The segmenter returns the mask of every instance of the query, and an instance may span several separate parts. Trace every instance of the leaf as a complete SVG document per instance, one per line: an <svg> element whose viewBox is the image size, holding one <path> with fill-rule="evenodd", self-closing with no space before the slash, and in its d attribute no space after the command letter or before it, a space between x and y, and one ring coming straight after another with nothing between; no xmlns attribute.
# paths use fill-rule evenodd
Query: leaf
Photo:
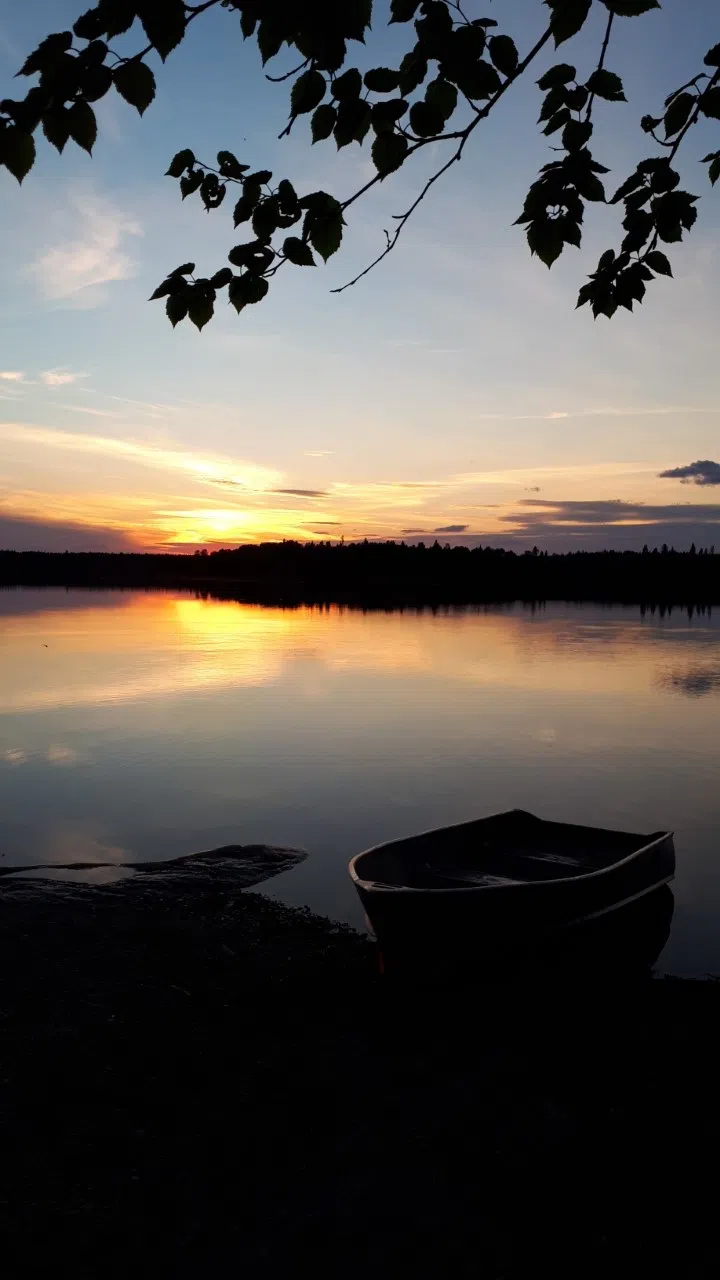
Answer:
<svg viewBox="0 0 720 1280"><path fill-rule="evenodd" d="M312 137L313 143L326 139L331 135L335 126L337 118L337 111L335 107L329 103L320 105L315 111L312 117L311 124Z"/></svg>
<svg viewBox="0 0 720 1280"><path fill-rule="evenodd" d="M657 273L672 277L672 271L670 263L665 254L658 250L652 250L645 255L644 261L651 269Z"/></svg>
<svg viewBox="0 0 720 1280"><path fill-rule="evenodd" d="M63 106L58 106L45 113L43 117L43 131L47 139L61 154L68 140L70 133L70 128L67 109Z"/></svg>
<svg viewBox="0 0 720 1280"><path fill-rule="evenodd" d="M171 322L173 328L187 316L189 307L189 301L187 292L180 294L171 294L168 298L166 306L166 313L168 318Z"/></svg>
<svg viewBox="0 0 720 1280"><path fill-rule="evenodd" d="M396 23L407 22L413 19L420 4L420 0L391 0L390 8L391 12L390 23Z"/></svg>
<svg viewBox="0 0 720 1280"><path fill-rule="evenodd" d="M189 195L193 194L201 185L204 179L204 172L199 168L198 170L192 170L180 179L180 184L181 196L183 200Z"/></svg>
<svg viewBox="0 0 720 1280"><path fill-rule="evenodd" d="M34 52L28 57L17 75L29 76L43 71L59 59L71 48L73 41L73 33L68 31L51 34L43 40Z"/></svg>
<svg viewBox="0 0 720 1280"><path fill-rule="evenodd" d="M277 194L280 204L285 214L299 212L299 203L296 191L291 182L287 179L282 179L278 185Z"/></svg>
<svg viewBox="0 0 720 1280"><path fill-rule="evenodd" d="M325 96L326 88L326 80L322 73L311 68L296 80L291 91L291 112L293 116L313 111Z"/></svg>
<svg viewBox="0 0 720 1280"><path fill-rule="evenodd" d="M409 145L407 139L399 134L388 132L378 133L372 148L372 158L377 170L383 177L398 169L404 161L407 154Z"/></svg>
<svg viewBox="0 0 720 1280"><path fill-rule="evenodd" d="M587 88L583 85L578 85L574 87L566 89L566 101L568 106L574 111L581 111L586 104L589 96Z"/></svg>
<svg viewBox="0 0 720 1280"><path fill-rule="evenodd" d="M264 65L278 53L283 43L284 38L282 28L272 18L268 17L261 20L257 34L257 41L263 64Z"/></svg>
<svg viewBox="0 0 720 1280"><path fill-rule="evenodd" d="M149 301L157 300L172 294L177 291L178 280L168 277L155 290L150 297Z"/></svg>
<svg viewBox="0 0 720 1280"><path fill-rule="evenodd" d="M309 245L304 241L298 237L287 237L283 244L283 252L286 258L297 266L312 266L316 265Z"/></svg>
<svg viewBox="0 0 720 1280"><path fill-rule="evenodd" d="M591 0L546 0L551 10L551 24L556 48L576 34L583 26L591 9Z"/></svg>
<svg viewBox="0 0 720 1280"><path fill-rule="evenodd" d="M423 83L428 73L428 61L422 53L419 46L405 55L400 65L400 72L399 89L403 96L410 94Z"/></svg>
<svg viewBox="0 0 720 1280"><path fill-rule="evenodd" d="M382 93L387 93L395 91L399 87L400 81L400 72L381 67L369 70L364 77L364 82L367 89L373 92Z"/></svg>
<svg viewBox="0 0 720 1280"><path fill-rule="evenodd" d="M102 17L104 34L109 38L123 34L129 30L133 24L137 15L137 4L132 0L101 0Z"/></svg>
<svg viewBox="0 0 720 1280"><path fill-rule="evenodd" d="M576 68L569 64L561 63L549 68L537 82L538 86L543 92L559 85L564 85L575 80L576 76Z"/></svg>
<svg viewBox="0 0 720 1280"><path fill-rule="evenodd" d="M639 16L651 10L656 9L661 7L659 0L602 0L608 10L618 16L625 17Z"/></svg>
<svg viewBox="0 0 720 1280"><path fill-rule="evenodd" d="M582 121L574 119L570 119L565 126L563 131L562 140L563 147L568 151L580 149L585 146L593 131L593 127L591 121Z"/></svg>
<svg viewBox="0 0 720 1280"><path fill-rule="evenodd" d="M415 22L415 27L418 37L429 57L440 57L444 45L448 38L453 32L453 20L445 3L441 0L423 0L421 7L422 17Z"/></svg>
<svg viewBox="0 0 720 1280"><path fill-rule="evenodd" d="M710 49L704 58L704 64L709 66L720 67L720 42Z"/></svg>
<svg viewBox="0 0 720 1280"><path fill-rule="evenodd" d="M545 96L538 119L538 123L551 118L560 109L567 106L567 88L563 85L557 85L550 89Z"/></svg>
<svg viewBox="0 0 720 1280"><path fill-rule="evenodd" d="M20 184L31 169L36 155L35 143L32 135L16 125L9 125L0 134L0 159Z"/></svg>
<svg viewBox="0 0 720 1280"><path fill-rule="evenodd" d="M247 172L250 166L239 162L233 153L227 150L222 150L217 153L217 160L218 168L222 177L237 180L242 179L243 175Z"/></svg>
<svg viewBox="0 0 720 1280"><path fill-rule="evenodd" d="M204 176L200 186L200 195L206 210L218 207L225 195L225 187L220 187L217 174L209 173Z"/></svg>
<svg viewBox="0 0 720 1280"><path fill-rule="evenodd" d="M174 178L180 178L187 169L192 168L195 162L195 157L193 152L189 148L185 148L174 155L165 176L170 176Z"/></svg>
<svg viewBox="0 0 720 1280"><path fill-rule="evenodd" d="M258 21L257 15L250 10L246 9L241 12L240 22L242 35L244 39L251 38L255 32Z"/></svg>
<svg viewBox="0 0 720 1280"><path fill-rule="evenodd" d="M678 184L680 180L680 174L671 168L669 161L664 161L651 173L651 189L653 193L663 193L674 189Z"/></svg>
<svg viewBox="0 0 720 1280"><path fill-rule="evenodd" d="M557 220L564 242L579 248L581 244L581 227L573 218L566 214L562 214Z"/></svg>
<svg viewBox="0 0 720 1280"><path fill-rule="evenodd" d="M493 64L499 72L507 77L514 75L517 69L519 60L518 50L512 38L506 35L491 36L488 42L488 48Z"/></svg>
<svg viewBox="0 0 720 1280"><path fill-rule="evenodd" d="M554 113L550 118L543 130L544 135L549 136L568 123L571 119L571 113L569 107L564 107Z"/></svg>
<svg viewBox="0 0 720 1280"><path fill-rule="evenodd" d="M213 288L217 289L222 288L229 284L233 277L233 271L228 267L223 267L211 277L210 283Z"/></svg>
<svg viewBox="0 0 720 1280"><path fill-rule="evenodd" d="M587 89L595 95L610 101L626 101L621 78L614 73L604 69L597 69L592 73L587 82Z"/></svg>
<svg viewBox="0 0 720 1280"><path fill-rule="evenodd" d="M617 203L621 200L644 184L644 178L642 173L636 172L626 179L616 191L610 201L611 205Z"/></svg>
<svg viewBox="0 0 720 1280"><path fill-rule="evenodd" d="M185 6L182 0L142 0L137 5L138 15L148 39L164 61L183 39L186 27Z"/></svg>
<svg viewBox="0 0 720 1280"><path fill-rule="evenodd" d="M109 91L113 84L113 74L109 67L99 65L89 67L82 75L80 83L80 90L85 100L91 102L99 100Z"/></svg>
<svg viewBox="0 0 720 1280"><path fill-rule="evenodd" d="M277 228L279 216L279 202L276 197L267 197L256 206L252 218L253 230L260 241L269 241Z"/></svg>
<svg viewBox="0 0 720 1280"><path fill-rule="evenodd" d="M241 276L234 276L229 286L229 300L238 313L247 305L259 303L267 295L269 288L268 281L261 275L254 275L250 273L246 273Z"/></svg>
<svg viewBox="0 0 720 1280"><path fill-rule="evenodd" d="M707 90L702 96L700 100L700 108L704 115L710 118L720 119L720 87L714 87Z"/></svg>
<svg viewBox="0 0 720 1280"><path fill-rule="evenodd" d="M269 267L274 259L275 253L270 247L258 241L235 245L228 254L228 259L234 266L245 267L254 274L259 275Z"/></svg>
<svg viewBox="0 0 720 1280"><path fill-rule="evenodd" d="M625 197L625 206L628 211L637 209L648 203L652 197L652 193L649 187L644 186Z"/></svg>
<svg viewBox="0 0 720 1280"><path fill-rule="evenodd" d="M151 69L142 60L134 59L129 62L119 65L113 72L113 80L116 88L120 95L142 115L155 97L156 87L155 77Z"/></svg>
<svg viewBox="0 0 720 1280"><path fill-rule="evenodd" d="M408 111L408 102L404 99L393 99L388 101L374 103L371 109L371 123L376 133L392 133L396 122Z"/></svg>
<svg viewBox="0 0 720 1280"><path fill-rule="evenodd" d="M493 96L500 88L502 83L499 75L495 68L488 62L481 59L466 70L458 71L454 78L460 89L469 99L487 99Z"/></svg>
<svg viewBox="0 0 720 1280"><path fill-rule="evenodd" d="M671 102L665 114L664 121L666 139L678 133L687 122L696 104L696 97L689 93L680 93Z"/></svg>
<svg viewBox="0 0 720 1280"><path fill-rule="evenodd" d="M445 123L444 117L438 108L434 107L426 101L415 102L411 107L409 119L412 130L419 137L423 138L436 136L442 133Z"/></svg>
<svg viewBox="0 0 720 1280"><path fill-rule="evenodd" d="M336 252L341 243L344 223L341 204L332 197L326 194L321 205L309 211L310 216L307 226L308 237L312 245L325 261Z"/></svg>
<svg viewBox="0 0 720 1280"><path fill-rule="evenodd" d="M69 134L77 144L91 154L97 135L97 122L93 109L83 101L79 100L74 102L68 113Z"/></svg>
<svg viewBox="0 0 720 1280"><path fill-rule="evenodd" d="M563 251L564 241L562 229L557 220L542 216L529 224L527 230L527 240L532 254L537 255L546 266L550 268Z"/></svg>
<svg viewBox="0 0 720 1280"><path fill-rule="evenodd" d="M580 175L575 179L575 184L579 193L584 199L597 202L604 202L606 198L604 188L602 183L593 172L587 172L586 174Z"/></svg>
<svg viewBox="0 0 720 1280"><path fill-rule="evenodd" d="M371 119L371 107L365 100L357 98L342 101L339 106L334 134L337 147L341 148L355 141L361 144L370 127Z"/></svg>
<svg viewBox="0 0 720 1280"><path fill-rule="evenodd" d="M640 122L642 130L646 133L650 133L662 123L662 117L657 118L645 113L642 117Z"/></svg>
<svg viewBox="0 0 720 1280"><path fill-rule="evenodd" d="M714 186L720 176L720 154L711 161L708 172L709 179L712 185Z"/></svg>
<svg viewBox="0 0 720 1280"><path fill-rule="evenodd" d="M428 84L425 94L425 101L427 105L438 111L446 123L456 109L458 98L458 91L455 85L439 76Z"/></svg>
<svg viewBox="0 0 720 1280"><path fill-rule="evenodd" d="M189 262L183 264L171 272L168 278L172 279L182 277L187 275L191 275L195 272L195 262Z"/></svg>
<svg viewBox="0 0 720 1280"><path fill-rule="evenodd" d="M342 102L351 99L359 98L362 88L363 82L361 74L356 68L350 68L341 76L332 81L332 94L335 99ZM323 86L323 96L325 91Z"/></svg>
<svg viewBox="0 0 720 1280"><path fill-rule="evenodd" d="M372 8L372 0L345 0L342 13L344 35L349 39L354 39L360 42L364 42L365 30L371 26Z"/></svg>
<svg viewBox="0 0 720 1280"><path fill-rule="evenodd" d="M93 40L103 34L105 30L103 23L102 15L97 7L87 11L77 19L73 26L73 31L76 36L81 39Z"/></svg>
<svg viewBox="0 0 720 1280"><path fill-rule="evenodd" d="M211 288L201 288L196 285L189 298L188 313L190 321L201 331L214 315L215 291Z"/></svg>
<svg viewBox="0 0 720 1280"><path fill-rule="evenodd" d="M627 253L637 252L644 245L654 229L654 219L651 213L640 209L629 212L623 221L623 225L627 233L622 242L622 249Z"/></svg>

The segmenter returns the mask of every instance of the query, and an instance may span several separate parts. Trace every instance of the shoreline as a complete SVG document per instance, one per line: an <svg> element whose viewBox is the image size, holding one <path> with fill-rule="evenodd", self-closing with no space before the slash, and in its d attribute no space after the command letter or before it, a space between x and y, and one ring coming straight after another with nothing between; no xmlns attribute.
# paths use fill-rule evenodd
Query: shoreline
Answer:
<svg viewBox="0 0 720 1280"><path fill-rule="evenodd" d="M184 877L141 876L106 887L11 877L0 888L0 1123L4 1156L0 1219L9 1258L23 1258L23 1271L67 1259L80 1274L119 1273L130 1264L177 1278L247 1266L255 1277L305 1269L352 1277L392 1274L531 1277L546 1258L556 1273L607 1276L637 1268L687 1276L714 1275L719 1257L715 1238L714 1179L705 1171L720 1132L714 1019L720 1004L719 984L674 980L552 984L532 976L511 986L415 991L380 978L369 942L351 930L237 887L232 861L221 859Z"/></svg>

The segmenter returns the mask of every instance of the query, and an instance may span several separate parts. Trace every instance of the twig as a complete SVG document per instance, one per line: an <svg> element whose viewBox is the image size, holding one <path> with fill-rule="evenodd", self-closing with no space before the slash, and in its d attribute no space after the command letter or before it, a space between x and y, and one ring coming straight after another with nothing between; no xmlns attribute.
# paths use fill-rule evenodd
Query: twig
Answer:
<svg viewBox="0 0 720 1280"><path fill-rule="evenodd" d="M307 58L296 67L282 75L278 76L273 76L266 73L265 76L266 80L275 83L279 83L289 79L307 66L311 59Z"/></svg>
<svg viewBox="0 0 720 1280"><path fill-rule="evenodd" d="M695 106L686 123L679 133L671 147L670 153L667 157L667 164L671 164L677 153L684 138L690 129L696 124L701 112L701 106L703 95L720 83L720 67L718 67L710 79L703 92L699 95ZM659 238L659 234L656 229L653 236L643 254L643 258L656 248Z"/></svg>
<svg viewBox="0 0 720 1280"><path fill-rule="evenodd" d="M598 64L596 68L597 72L602 71L604 67L604 63L609 43L614 17L612 11L609 15ZM591 92L587 106L585 118L586 122L590 121L593 106L595 98L595 92Z"/></svg>

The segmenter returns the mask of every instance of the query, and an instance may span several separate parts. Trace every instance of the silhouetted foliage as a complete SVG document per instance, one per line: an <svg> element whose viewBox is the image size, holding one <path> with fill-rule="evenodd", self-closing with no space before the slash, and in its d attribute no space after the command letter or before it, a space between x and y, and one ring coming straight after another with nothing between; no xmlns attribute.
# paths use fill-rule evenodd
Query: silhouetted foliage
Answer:
<svg viewBox="0 0 720 1280"><path fill-rule="evenodd" d="M472 603L482 601L563 599L665 604L704 605L720 603L720 556L711 549L682 553L673 550L581 552L554 555L535 549L521 553L487 547L474 548L370 541L340 544L285 541L189 555L143 554L0 552L0 586L175 587L205 589L213 594L262 602L388 604Z"/></svg>
<svg viewBox="0 0 720 1280"><path fill-rule="evenodd" d="M604 30L594 68L558 61L536 81L543 95L539 119L543 134L553 138L555 155L530 188L517 223L525 226L530 251L550 267L567 245L580 246L586 205L608 200L602 178L608 171L590 149L599 105L626 102L623 82L608 66L615 41L623 41L622 22L660 8L658 0L538 0L538 34L522 48L489 17L472 16L473 0L389 0L389 20L407 29L407 50L396 67L372 66L363 72L352 64L355 43L364 43L376 6L372 0L210 0L192 5L179 0L99 0L67 31L50 34L27 59L19 74L38 78L22 100L0 101L0 161L21 182L35 163L37 129L61 152L69 140L91 153L98 133L94 104L113 89L142 115L156 97L155 73L147 60L154 51L164 62L205 12L221 7L237 20L244 40L255 40L264 66L287 48L292 55L291 68L267 79L291 82L288 123L281 137L306 115L312 144L333 138L337 148L368 144L375 175L344 200L322 190L299 194L288 178L277 181L269 169L255 170L224 148L210 165L185 146L174 156L166 173L178 182L182 199L197 194L207 211L218 209L234 190L233 225L247 227L248 238L229 249L227 265L203 277L189 261L170 271L151 297L164 300L173 327L187 316L200 330L212 318L219 291L239 312L265 298L272 278L287 262L304 268L329 259L341 246L347 211L361 196L428 146L448 145L447 156L385 235L385 245L372 263L341 288L354 284L392 251L408 220L434 184L461 158L473 133L548 45L562 46L582 30L594 6L604 12ZM642 160L609 200L624 209L619 250L607 249L578 296L578 307L590 303L595 318L642 301L649 281L673 271L661 244L679 242L696 221L696 196L679 188L680 176L673 164L684 138L700 118L720 119L720 43L712 45L696 75L669 94L657 116L644 115L639 125L661 150ZM712 185L720 175L720 149L704 156ZM144 29L144 48L132 44L137 25ZM682 4L677 3L679 32L684 38Z"/></svg>

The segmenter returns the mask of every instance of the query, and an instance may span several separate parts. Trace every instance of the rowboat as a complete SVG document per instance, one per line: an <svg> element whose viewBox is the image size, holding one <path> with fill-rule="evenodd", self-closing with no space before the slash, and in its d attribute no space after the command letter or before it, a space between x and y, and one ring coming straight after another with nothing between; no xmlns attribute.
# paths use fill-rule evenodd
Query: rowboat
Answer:
<svg viewBox="0 0 720 1280"><path fill-rule="evenodd" d="M641 834L546 821L520 809L378 845L353 857L348 869L383 957L409 960L452 955L466 963L469 957L506 956L520 948L527 956L542 943L556 944L558 937L577 937L592 923L641 901L673 880L676 855L671 831ZM635 918L625 910L623 919Z"/></svg>

